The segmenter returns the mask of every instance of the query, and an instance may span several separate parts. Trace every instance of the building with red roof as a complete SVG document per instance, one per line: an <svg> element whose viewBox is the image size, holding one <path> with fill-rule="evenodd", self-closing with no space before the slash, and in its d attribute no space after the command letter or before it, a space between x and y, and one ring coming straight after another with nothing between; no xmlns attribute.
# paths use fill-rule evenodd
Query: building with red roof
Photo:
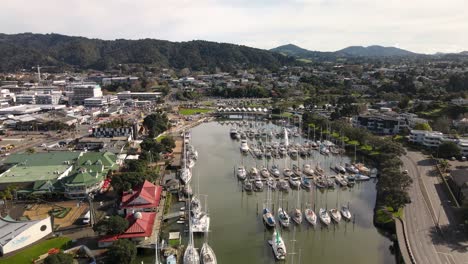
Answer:
<svg viewBox="0 0 468 264"><path fill-rule="evenodd" d="M115 241L119 239L128 239L138 244L139 243L151 237L153 232L153 228L156 216L156 212L135 212L137 213L130 214L126 216L126 220L129 222L129 226L125 232L119 235L106 236L100 239L98 243L99 247L107 247L111 245Z"/></svg>
<svg viewBox="0 0 468 264"><path fill-rule="evenodd" d="M128 192L124 192L122 198L120 205L120 213L127 214L137 212L147 212L156 211L156 209L159 205L161 197L162 190L162 186L157 186L146 180L141 187L137 189Z"/></svg>

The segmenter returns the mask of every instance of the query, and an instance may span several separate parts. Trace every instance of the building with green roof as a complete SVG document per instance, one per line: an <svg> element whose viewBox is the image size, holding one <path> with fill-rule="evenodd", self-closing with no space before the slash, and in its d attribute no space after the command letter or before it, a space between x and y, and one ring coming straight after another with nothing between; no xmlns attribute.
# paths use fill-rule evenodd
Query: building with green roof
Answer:
<svg viewBox="0 0 468 264"><path fill-rule="evenodd" d="M4 162L4 166L8 168L0 175L0 190L9 185L14 184L19 187L18 194L29 194L62 193L68 198L85 198L89 193L98 191L101 187L109 171L118 168L117 159L115 154L108 152L46 152L42 153L22 154L15 154L10 156Z"/></svg>
<svg viewBox="0 0 468 264"><path fill-rule="evenodd" d="M65 191L65 197L74 199L77 198L86 198L90 193L99 191L102 186L104 180L107 176L110 170L118 169L117 158L115 154L108 152L86 152L78 158L75 164L75 167L71 174L62 181Z"/></svg>

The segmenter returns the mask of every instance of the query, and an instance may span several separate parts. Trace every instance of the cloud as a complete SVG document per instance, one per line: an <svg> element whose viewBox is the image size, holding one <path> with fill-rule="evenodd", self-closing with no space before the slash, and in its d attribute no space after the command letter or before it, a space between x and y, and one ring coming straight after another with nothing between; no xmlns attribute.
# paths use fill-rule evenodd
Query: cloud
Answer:
<svg viewBox="0 0 468 264"><path fill-rule="evenodd" d="M438 51L455 51L468 50L468 20L464 11L468 9L468 2L460 0L439 1L435 0L390 1L382 0L198 0L48 0L37 1L15 0L3 0L0 12L0 32L9 33L30 32L47 33L51 32L89 37L109 39L124 38L136 39L141 38L154 38L181 41L200 39L241 44L262 48L270 48L291 42L312 50L332 51L351 45L382 45L391 46L398 42L400 47L418 52L432 53Z"/></svg>

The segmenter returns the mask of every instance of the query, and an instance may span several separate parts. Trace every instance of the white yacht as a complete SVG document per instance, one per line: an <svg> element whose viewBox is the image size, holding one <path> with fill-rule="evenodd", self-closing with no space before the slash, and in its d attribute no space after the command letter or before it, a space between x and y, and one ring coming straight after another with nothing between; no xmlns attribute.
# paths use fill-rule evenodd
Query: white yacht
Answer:
<svg viewBox="0 0 468 264"><path fill-rule="evenodd" d="M322 208L320 208L319 213L319 217L322 223L328 226L331 222L331 219L327 211L328 210L326 210Z"/></svg>
<svg viewBox="0 0 468 264"><path fill-rule="evenodd" d="M271 175L267 168L265 167L263 167L260 171L261 176L265 178L269 178Z"/></svg>
<svg viewBox="0 0 468 264"><path fill-rule="evenodd" d="M200 258L198 253L193 244L189 242L189 244L186 249L184 254L183 261L184 264L199 264L200 262Z"/></svg>
<svg viewBox="0 0 468 264"><path fill-rule="evenodd" d="M317 217L314 211L310 208L306 208L304 212L305 217L307 221L311 224L315 226L317 222Z"/></svg>
<svg viewBox="0 0 468 264"><path fill-rule="evenodd" d="M303 173L309 176L313 176L314 175L314 171L311 166L310 164L304 164L303 167Z"/></svg>
<svg viewBox="0 0 468 264"><path fill-rule="evenodd" d="M217 264L217 261L216 256L213 250L209 245L207 242L205 242L202 247L200 251L201 258L202 264Z"/></svg>
<svg viewBox="0 0 468 264"><path fill-rule="evenodd" d="M184 167L181 171L181 173L180 177L184 184L188 184L190 182L192 177L192 174L190 170L191 169L185 168Z"/></svg>
<svg viewBox="0 0 468 264"><path fill-rule="evenodd" d="M241 143L240 150L245 153L249 151L249 147L247 141L248 140L241 140Z"/></svg>
<svg viewBox="0 0 468 264"><path fill-rule="evenodd" d="M294 209L291 215L292 215L292 217L293 221L300 225L301 224L303 220L303 216L301 210L297 208L295 209Z"/></svg>
<svg viewBox="0 0 468 264"><path fill-rule="evenodd" d="M289 227L290 225L290 218L286 211L285 211L281 208L279 208L278 211L278 217L280 224L284 227Z"/></svg>
<svg viewBox="0 0 468 264"><path fill-rule="evenodd" d="M239 166L237 170L237 176L239 180L245 180L247 176L247 173L244 167L243 166Z"/></svg>
<svg viewBox="0 0 468 264"><path fill-rule="evenodd" d="M270 168L270 173L275 177L280 177L281 173L277 165L273 165L271 169Z"/></svg>
<svg viewBox="0 0 468 264"><path fill-rule="evenodd" d="M346 169L342 166L340 164L336 164L335 167L335 171L338 173L340 173L345 174L346 173Z"/></svg>
<svg viewBox="0 0 468 264"><path fill-rule="evenodd" d="M333 220L337 222L337 223L341 221L341 214L339 210L335 208L334 209L330 209L330 214Z"/></svg>
<svg viewBox="0 0 468 264"><path fill-rule="evenodd" d="M344 206L343 205L340 211L341 214L345 220L350 221L352 217L351 213L348 207Z"/></svg>
<svg viewBox="0 0 468 264"><path fill-rule="evenodd" d="M272 240L269 241L270 246L271 245L276 259L280 260L284 260L285 259L287 255L286 248L285 244L279 232L275 229L272 236Z"/></svg>
<svg viewBox="0 0 468 264"><path fill-rule="evenodd" d="M351 173L355 174L359 173L359 170L352 165L353 164L346 163L345 166L346 171L350 172Z"/></svg>

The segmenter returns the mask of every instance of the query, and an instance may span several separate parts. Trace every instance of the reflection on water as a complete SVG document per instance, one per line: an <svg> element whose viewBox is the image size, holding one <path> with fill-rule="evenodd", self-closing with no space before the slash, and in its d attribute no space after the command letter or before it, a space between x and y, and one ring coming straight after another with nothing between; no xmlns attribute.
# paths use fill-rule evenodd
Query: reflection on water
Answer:
<svg viewBox="0 0 468 264"><path fill-rule="evenodd" d="M234 175L235 167L241 163L240 142L229 138L230 125L211 121L192 129L192 143L198 151L199 157L194 169L193 190L197 192L199 184L199 192L208 195L208 203L211 222L209 241L217 256L218 262L222 264L257 263L275 263L273 253L267 241L271 239L272 230L265 228L260 211L266 199L266 192L248 194L242 191L241 184ZM298 194L301 208L308 204L314 204L317 212L322 207L327 209L348 205L355 218L352 222L342 222L323 228L319 225L314 229L305 220L300 226L291 224L291 228L282 230L282 235L287 247L288 253L292 253L294 229L296 229L294 249L296 253L288 256L286 261L298 263L358 263L362 264L387 263L396 263L390 252L391 241L379 233L372 223L373 209L375 202L375 181L357 183L353 188L319 191L314 189L310 191L301 190L283 193L276 191L272 193L272 212L280 206L290 210L298 206ZM314 166L318 163L331 175L330 167L341 160L332 156L326 157L316 152L306 160L300 158L293 162L301 167L306 161ZM243 160L247 169L256 166L270 165L274 162L282 168L286 165L290 167L290 159L268 160L259 160L247 155ZM196 240L196 246L201 248L204 238L199 236ZM268 128L280 129L277 125L267 124ZM302 138L298 137L291 141L302 142ZM349 157L343 157L342 162L349 162ZM301 258L299 262L299 251Z"/></svg>

